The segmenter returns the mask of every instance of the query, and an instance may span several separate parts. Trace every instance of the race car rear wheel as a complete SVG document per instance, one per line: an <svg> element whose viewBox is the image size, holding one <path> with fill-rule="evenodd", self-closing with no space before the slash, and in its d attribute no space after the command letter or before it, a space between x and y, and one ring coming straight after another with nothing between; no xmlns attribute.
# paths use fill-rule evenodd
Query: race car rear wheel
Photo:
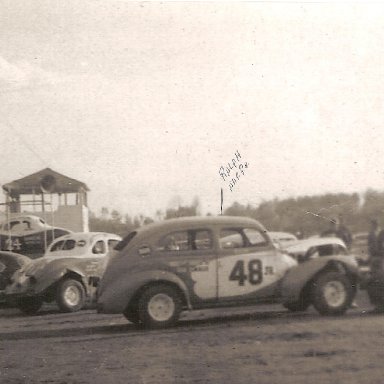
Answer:
<svg viewBox="0 0 384 384"><path fill-rule="evenodd" d="M57 304L62 312L75 312L80 310L84 307L85 303L85 290L83 286L79 281L72 279L66 279L61 281L58 285L56 295L56 300Z"/></svg>
<svg viewBox="0 0 384 384"><path fill-rule="evenodd" d="M313 283L312 300L314 306L319 313L323 315L341 315L348 309L353 301L356 291L351 282L346 275L339 272L325 272L318 277Z"/></svg>
<svg viewBox="0 0 384 384"><path fill-rule="evenodd" d="M282 305L287 309L292 312L295 312L306 311L310 305L310 302L304 301L296 301L298 302L286 303Z"/></svg>
<svg viewBox="0 0 384 384"><path fill-rule="evenodd" d="M139 318L144 327L153 328L162 328L174 325L178 320L181 310L181 299L179 294L173 287L163 284L157 284L149 287L143 292L138 301L138 312Z"/></svg>
<svg viewBox="0 0 384 384"><path fill-rule="evenodd" d="M137 306L135 305L131 306L129 306L124 312L123 314L126 319L130 322L136 325L137 325L140 323L140 319Z"/></svg>
<svg viewBox="0 0 384 384"><path fill-rule="evenodd" d="M43 304L43 300L39 297L26 297L19 299L17 303L17 306L21 312L27 315L33 315L37 313L39 311Z"/></svg>

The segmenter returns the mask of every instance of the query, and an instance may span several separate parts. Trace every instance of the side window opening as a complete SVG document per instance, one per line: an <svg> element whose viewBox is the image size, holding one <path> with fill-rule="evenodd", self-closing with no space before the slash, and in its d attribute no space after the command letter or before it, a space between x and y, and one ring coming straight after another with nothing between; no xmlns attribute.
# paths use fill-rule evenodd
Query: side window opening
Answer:
<svg viewBox="0 0 384 384"><path fill-rule="evenodd" d="M244 228L244 233L247 239L250 246L265 246L268 244L268 240L264 233L254 228Z"/></svg>
<svg viewBox="0 0 384 384"><path fill-rule="evenodd" d="M53 252L61 250L64 244L64 240L60 240L62 241L58 241L57 243L53 244L50 250L50 252Z"/></svg>
<svg viewBox="0 0 384 384"><path fill-rule="evenodd" d="M201 231L197 231L193 232L194 236L192 244L194 244L194 249L198 250L211 249L212 249L212 238L211 233L207 230L199 230Z"/></svg>
<svg viewBox="0 0 384 384"><path fill-rule="evenodd" d="M186 231L180 231L178 232L174 232L167 235L161 239L158 246L158 250L165 251L179 251L188 250L189 248L189 239L188 232Z"/></svg>
<svg viewBox="0 0 384 384"><path fill-rule="evenodd" d="M267 237L260 230L253 228L227 228L221 230L219 237L219 243L221 248L224 249L252 247L266 246L269 242Z"/></svg>
<svg viewBox="0 0 384 384"><path fill-rule="evenodd" d="M72 239L69 239L65 240L61 240L51 246L50 252L60 251L65 250L70 250L74 249L76 245L76 241Z"/></svg>
<svg viewBox="0 0 384 384"><path fill-rule="evenodd" d="M178 251L199 250L212 249L212 236L210 230L187 230L185 231L179 231L170 233L160 239L159 244L158 242L157 250L162 251Z"/></svg>
<svg viewBox="0 0 384 384"><path fill-rule="evenodd" d="M96 242L92 249L92 253L95 254L105 254L106 252L106 248L105 244L103 240L100 240Z"/></svg>
<svg viewBox="0 0 384 384"><path fill-rule="evenodd" d="M70 250L74 249L76 245L76 241L72 239L67 239L64 243L62 249L63 250Z"/></svg>
<svg viewBox="0 0 384 384"><path fill-rule="evenodd" d="M238 229L223 229L220 231L219 240L220 248L225 249L240 248L245 247L245 242L242 234L240 230Z"/></svg>
<svg viewBox="0 0 384 384"><path fill-rule="evenodd" d="M10 222L9 222L5 229L8 230L12 230L10 231L14 230L18 231L22 229L22 225L20 221L12 221Z"/></svg>
<svg viewBox="0 0 384 384"><path fill-rule="evenodd" d="M31 223L29 221L25 220L23 222L24 226L24 230L31 230Z"/></svg>

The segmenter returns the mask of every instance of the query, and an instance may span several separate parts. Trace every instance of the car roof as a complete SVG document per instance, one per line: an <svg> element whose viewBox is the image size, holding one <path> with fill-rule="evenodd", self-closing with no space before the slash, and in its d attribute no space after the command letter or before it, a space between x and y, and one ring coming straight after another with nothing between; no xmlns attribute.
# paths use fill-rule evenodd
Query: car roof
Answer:
<svg viewBox="0 0 384 384"><path fill-rule="evenodd" d="M158 230L177 229L186 229L190 227L217 225L245 226L248 225L257 226L264 230L264 227L256 220L247 217L233 216L193 216L189 217L184 217L166 220L142 226L136 230L137 233L154 232Z"/></svg>
<svg viewBox="0 0 384 384"><path fill-rule="evenodd" d="M2 256L8 258L12 258L16 260L21 263L26 263L31 261L32 260L28 257L24 255L18 253L6 251L0 251L0 257Z"/></svg>
<svg viewBox="0 0 384 384"><path fill-rule="evenodd" d="M297 237L295 235L288 232L287 232L269 231L268 232L272 238L278 238L276 239L282 238L286 238L297 239Z"/></svg>
<svg viewBox="0 0 384 384"><path fill-rule="evenodd" d="M108 233L102 232L76 232L74 233L70 233L62 236L55 239L55 243L59 240L63 240L70 239L78 240L91 239L96 236L117 238L115 239L120 241L121 237L115 234Z"/></svg>

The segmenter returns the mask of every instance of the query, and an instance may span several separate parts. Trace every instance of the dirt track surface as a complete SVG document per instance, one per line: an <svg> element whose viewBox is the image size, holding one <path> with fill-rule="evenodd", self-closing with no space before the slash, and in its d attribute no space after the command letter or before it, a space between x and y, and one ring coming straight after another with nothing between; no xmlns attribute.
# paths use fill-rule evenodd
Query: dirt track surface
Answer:
<svg viewBox="0 0 384 384"><path fill-rule="evenodd" d="M182 320L174 329L145 331L136 328L119 315L98 315L91 309L72 314L62 314L54 307L45 307L38 315L31 317L23 316L15 309L0 309L1 330L0 335L0 384L36 383L73 384L130 383L150 384L159 383L281 383L288 384L347 383L384 383L384 314L373 314L364 293L360 293L358 299L359 308L350 310L344 317L321 317L313 309L301 314L291 314L278 305L227 310L201 311L184 314Z"/></svg>

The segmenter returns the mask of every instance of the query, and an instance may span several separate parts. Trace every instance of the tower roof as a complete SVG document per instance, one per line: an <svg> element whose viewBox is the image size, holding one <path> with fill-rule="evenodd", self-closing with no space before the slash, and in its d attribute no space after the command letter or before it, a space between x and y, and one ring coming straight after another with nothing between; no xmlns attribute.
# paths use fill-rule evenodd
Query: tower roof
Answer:
<svg viewBox="0 0 384 384"><path fill-rule="evenodd" d="M75 193L81 191L89 191L89 189L85 183L61 174L49 168L44 169L30 175L3 185L2 187L11 197L23 194L39 194L42 190L42 184L44 187L44 182L48 181L51 185L51 193Z"/></svg>

